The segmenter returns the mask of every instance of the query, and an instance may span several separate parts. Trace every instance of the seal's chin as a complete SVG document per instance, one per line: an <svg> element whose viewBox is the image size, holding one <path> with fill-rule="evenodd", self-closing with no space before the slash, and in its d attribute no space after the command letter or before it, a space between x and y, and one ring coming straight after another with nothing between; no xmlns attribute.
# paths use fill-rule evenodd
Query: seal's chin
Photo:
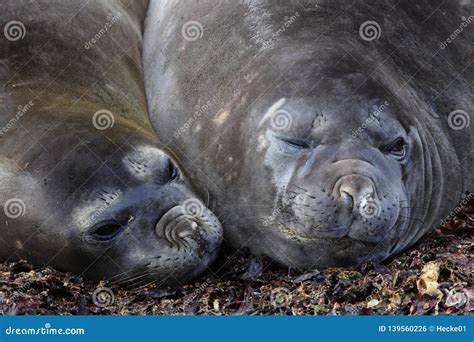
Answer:
<svg viewBox="0 0 474 342"><path fill-rule="evenodd" d="M276 252L270 256L278 260L283 264L305 269L355 265L364 262L384 259L396 245L399 237L403 235L406 230L407 222L403 217L404 211L400 215L393 205L389 211L384 208L384 212L380 211L379 217L368 218L352 215L346 220L342 214L322 217L314 216L307 220L301 220L302 216L289 218L285 220L280 220L272 227L277 234L273 236L272 247ZM387 212L391 212L390 216L382 216Z"/></svg>
<svg viewBox="0 0 474 342"><path fill-rule="evenodd" d="M389 241L382 241L377 243L362 241L358 239L354 239L347 235L340 237L326 237L322 238L312 237L312 238L292 232L288 235L280 236L276 240L274 235L271 240L266 239L261 245L271 245L270 253L265 252L268 256L282 264L290 267L305 270L317 269L331 267L345 267L357 265L364 262L369 262L378 259L378 251L384 250Z"/></svg>
<svg viewBox="0 0 474 342"><path fill-rule="evenodd" d="M283 225L279 227L282 234L289 239L298 240L302 242L315 241L319 241L322 239L348 239L364 243L379 243L390 238L391 234L387 232L394 230L395 226L385 227L387 233L381 234L369 234L357 227L347 226L349 227L338 227L335 229L327 227L313 226L308 229L312 231L311 235L306 234L301 229L291 225Z"/></svg>
<svg viewBox="0 0 474 342"><path fill-rule="evenodd" d="M294 240L305 241L328 239L338 239L345 238L366 243L379 243L392 238L398 234L403 228L405 220L403 218L404 211L396 205L379 200L380 206L375 213L361 210L344 210L340 207L338 213L330 215L326 212L317 212L317 209L306 208L296 211L305 215L288 217L278 220L277 227L282 235Z"/></svg>

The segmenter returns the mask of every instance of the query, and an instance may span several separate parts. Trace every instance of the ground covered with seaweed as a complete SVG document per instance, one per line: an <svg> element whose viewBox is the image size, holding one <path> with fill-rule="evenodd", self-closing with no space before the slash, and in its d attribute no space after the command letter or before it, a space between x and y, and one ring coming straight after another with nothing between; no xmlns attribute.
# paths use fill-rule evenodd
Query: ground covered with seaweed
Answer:
<svg viewBox="0 0 474 342"><path fill-rule="evenodd" d="M7 263L0 264L0 314L85 315L91 314L114 315L144 314L151 315L191 315L195 314L216 315L364 315L378 314L421 315L431 314L468 315L474 313L474 287L473 283L474 249L474 202L469 194L470 204L456 209L456 216L427 235L408 251L382 264L364 264L354 268L334 268L306 273L290 269L283 269L266 258L254 258L244 251L236 251L229 248L223 248L218 262L205 274L188 285L166 289L150 288L121 288L106 282L98 284L67 273L58 272L48 267L38 268L25 262Z"/></svg>

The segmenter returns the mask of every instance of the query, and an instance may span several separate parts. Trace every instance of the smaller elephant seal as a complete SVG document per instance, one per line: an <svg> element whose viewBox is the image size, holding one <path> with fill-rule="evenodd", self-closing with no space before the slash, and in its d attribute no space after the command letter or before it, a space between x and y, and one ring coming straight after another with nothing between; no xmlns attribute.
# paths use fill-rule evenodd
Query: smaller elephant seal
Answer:
<svg viewBox="0 0 474 342"><path fill-rule="evenodd" d="M150 1L145 27L143 57L146 89L152 123L165 144L172 146L198 188L207 190L219 217L225 217L225 240L237 248L248 247L256 254L265 254L287 266L308 269L336 266L357 265L363 262L379 262L409 247L444 218L456 205L464 192L474 190L473 151L474 126L472 122L473 97L472 30L463 29L472 21L472 4L467 1L424 0L350 1L341 0L295 1L254 0L240 1L194 1ZM452 36L462 28L462 36Z"/></svg>
<svg viewBox="0 0 474 342"><path fill-rule="evenodd" d="M163 286L187 281L202 272L216 257L222 238L222 229L218 220L197 197L175 159L161 144L149 125L140 59L142 26L147 6L146 2L95 1L87 4L71 0L31 2L27 1L4 2L0 6L2 13L2 25L5 29L0 52L0 73L4 89L0 95L0 260L25 259L35 264L48 265L94 279L109 279L115 283L135 288L154 283Z"/></svg>

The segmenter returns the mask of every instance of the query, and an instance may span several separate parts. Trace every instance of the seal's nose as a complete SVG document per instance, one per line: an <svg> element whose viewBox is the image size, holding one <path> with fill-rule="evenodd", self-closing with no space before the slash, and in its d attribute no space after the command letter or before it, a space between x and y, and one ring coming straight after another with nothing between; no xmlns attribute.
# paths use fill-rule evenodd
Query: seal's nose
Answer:
<svg viewBox="0 0 474 342"><path fill-rule="evenodd" d="M178 248L185 247L189 247L188 242L186 238L192 238L198 234L200 230L205 230L206 226L199 218L186 215L182 206L176 206L168 211L157 223L155 229L156 234L161 238L165 238L173 246Z"/></svg>
<svg viewBox="0 0 474 342"><path fill-rule="evenodd" d="M342 200L347 206L353 209L356 206L363 202L363 200L369 197L374 197L375 191L372 181L368 178L364 176L356 175L349 175L341 178L339 182L339 193Z"/></svg>

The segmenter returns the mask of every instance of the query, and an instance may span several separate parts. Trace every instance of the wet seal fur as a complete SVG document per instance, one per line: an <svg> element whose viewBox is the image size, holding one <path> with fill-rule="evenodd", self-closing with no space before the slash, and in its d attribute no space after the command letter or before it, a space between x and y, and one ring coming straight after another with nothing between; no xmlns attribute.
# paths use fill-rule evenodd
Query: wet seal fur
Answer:
<svg viewBox="0 0 474 342"><path fill-rule="evenodd" d="M472 120L473 97L472 30L465 30L446 47L440 46L472 13L472 3L463 1L355 1L250 1L151 2L145 26L143 62L146 77L145 84L152 123L166 144L172 145L199 188L208 190L216 205L216 211L225 221L225 238L236 247L249 246L254 253L266 253L286 266L306 268L348 265L385 259L412 245L452 210L464 192L473 189L473 127Z"/></svg>
<svg viewBox="0 0 474 342"><path fill-rule="evenodd" d="M174 157L159 142L149 123L144 93L141 63L142 29L147 6L146 1L97 1L89 2L62 1L11 1L2 3L2 26L16 24L20 37L11 28L1 38L0 67L3 89L0 95L0 205L0 260L25 259L33 263L50 265L60 270L73 272L94 279L107 279L128 286L143 286L153 283L164 285L184 282L201 273L216 257L222 238L222 229L218 220L197 197Z"/></svg>

